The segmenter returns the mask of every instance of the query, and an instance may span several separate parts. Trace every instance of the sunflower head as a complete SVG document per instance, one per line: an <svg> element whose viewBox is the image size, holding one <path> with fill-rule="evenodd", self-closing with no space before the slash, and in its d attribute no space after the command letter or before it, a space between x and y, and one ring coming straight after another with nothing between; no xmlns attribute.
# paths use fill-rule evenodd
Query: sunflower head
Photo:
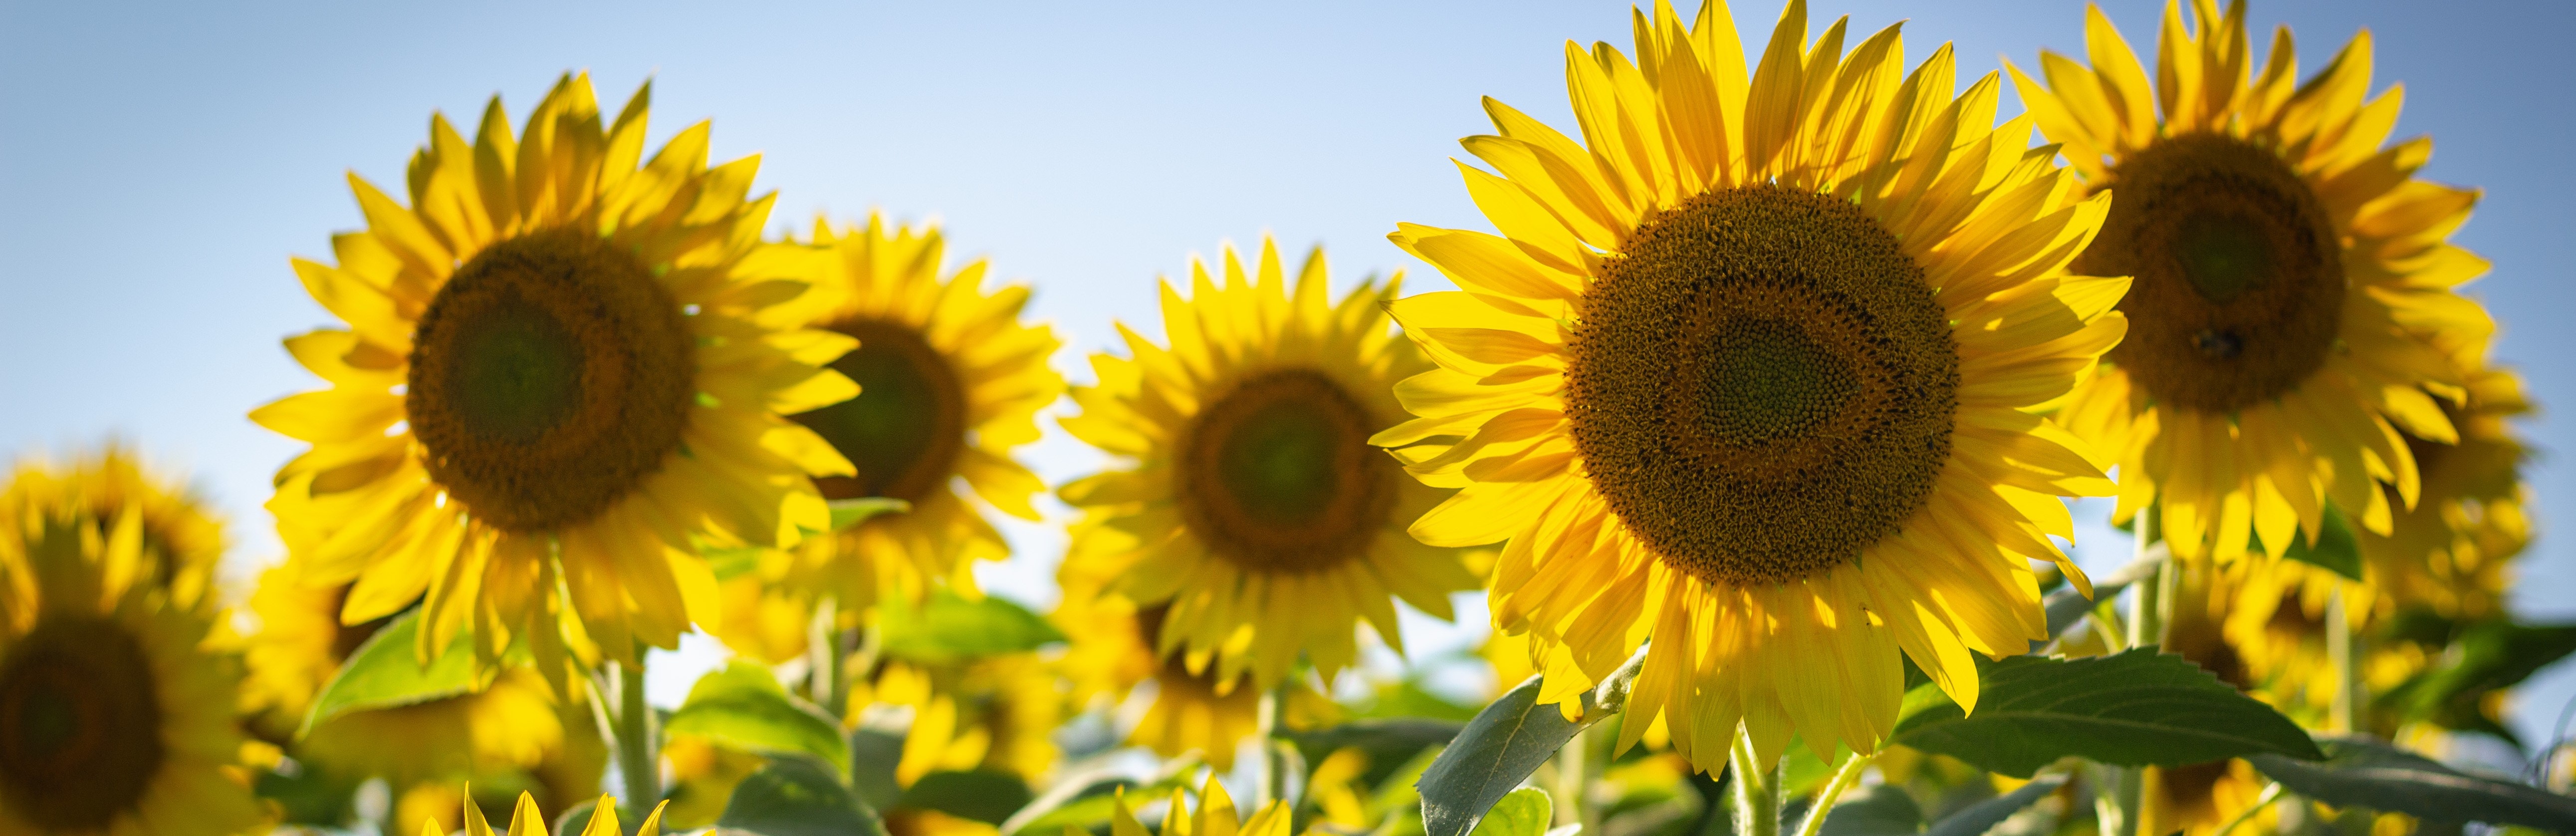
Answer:
<svg viewBox="0 0 2576 836"><path fill-rule="evenodd" d="M2060 497L2110 491L2088 447L2043 416L2125 331L2114 305L2128 281L2069 272L2111 206L2054 164L2057 147L2029 148L2027 118L1994 127L1998 79L1990 75L1956 97L1948 46L1908 73L1895 26L1844 50L1845 21L1810 40L1803 3L1789 3L1759 64L1748 72L1725 4L1709 2L1687 23L1666 4L1636 12L1634 57L1607 44L1565 50L1578 141L1494 100L1485 104L1498 132L1462 143L1491 170L1460 165L1469 193L1502 235L1402 224L1391 239L1451 277L1461 290L1406 298L1390 310L1436 364L1394 390L1415 419L1375 435L1422 483L1460 490L1410 527L1426 544L1460 546L1509 539L1491 578L1493 620L1544 677L1541 699L1566 705L1651 638L1623 744L1659 728L1702 769L1721 765L1740 727L1768 761L1797 733L1820 752L1874 750L1893 729L1906 653L1964 705L1977 695L1972 653L2015 654L2043 632L2030 560L2056 561L2084 583L2047 535L2072 535Z"/></svg>
<svg viewBox="0 0 2576 836"><path fill-rule="evenodd" d="M19 530L30 521L55 517L64 509L80 509L84 517L99 525L112 525L127 507L138 509L143 563L138 581L165 589L172 602L180 607L211 606L215 570L227 546L222 525L195 490L148 469L132 449L112 441L102 447L78 453L61 465L34 458L19 461L7 478L8 491L0 495L0 540L24 540L42 533Z"/></svg>
<svg viewBox="0 0 2576 836"><path fill-rule="evenodd" d="M211 611L175 602L170 588L156 584L154 557L147 553L140 496L101 519L84 496L11 484L9 494L30 501L10 503L10 529L0 541L0 562L16 580L0 591L0 700L0 833L169 832L183 834L227 834L252 826L262 813L238 775L243 741L233 723L232 706L240 677L230 658L208 650Z"/></svg>
<svg viewBox="0 0 2576 836"><path fill-rule="evenodd" d="M2133 331L2069 402L2069 426L2098 443L2121 471L2119 521L2152 508L2150 524L2179 556L2232 559L2252 549L2282 555L2296 536L2319 537L2331 508L2369 534L2389 535L2394 516L2416 506L2421 488L2417 446L2453 444L2459 433L2437 398L2458 404L2463 396L2462 367L2443 358L2454 344L2482 344L2493 327L2485 311L2453 290L2486 270L2486 261L2445 242L2478 198L2476 192L2413 179L2432 151L2428 138L2385 144L2399 113L2402 89L2370 97L2371 39L2364 31L2308 80L2299 83L2290 30L2278 29L2260 68L2255 64L2241 0L2221 14L2214 0L2194 0L2190 17L2172 0L2163 17L2154 80L2099 8L2087 11L2087 63L2051 52L2040 57L2044 85L2013 67L2013 79L2037 122L2094 191L2117 194L2102 231L2076 263L2077 270L2135 276L2135 289L2119 304Z"/></svg>
<svg viewBox="0 0 2576 836"><path fill-rule="evenodd" d="M348 325L289 338L287 349L331 388L288 397L252 412L254 421L314 446L282 469L270 507L307 585L351 585L338 618L356 625L422 602L421 655L432 656L469 628L486 663L522 636L557 680L567 655L596 651L630 662L640 645L670 647L691 621L715 623L718 593L700 546L788 545L829 523L810 476L850 473L849 463L813 432L778 417L848 399L856 387L825 365L852 347L850 337L798 327L787 303L803 293L795 256L758 239L772 198L749 196L756 158L708 167L706 124L690 127L644 158L649 86L611 121L603 120L586 77L565 76L516 133L495 97L470 143L438 115L408 171L408 206L351 176L368 228L334 237L337 264L294 262L310 294Z"/></svg>
<svg viewBox="0 0 2576 836"><path fill-rule="evenodd" d="M943 275L944 237L936 225L903 226L872 213L864 224L840 227L818 218L809 240L793 245L815 290L791 304L812 328L856 339L858 346L829 365L862 387L854 399L792 415L855 465L853 474L817 477L816 486L827 500L884 497L907 501L910 510L881 516L831 537L820 537L762 559L756 578L736 579L726 597L749 607L738 613L728 606L724 636L765 654L797 654L818 596L833 596L843 625L855 627L883 593L919 600L940 583L974 594L973 563L1008 556L1008 545L986 517L988 509L1030 521L1040 518L1031 500L1045 485L1010 453L1040 437L1034 415L1062 395L1065 383L1048 362L1061 343L1048 325L1024 321L1032 290L1023 283L985 290L986 263L978 259Z"/></svg>
<svg viewBox="0 0 2576 836"><path fill-rule="evenodd" d="M1403 419L1391 388L1430 364L1414 346L1394 337L1383 306L1397 285L1364 281L1335 302L1326 295L1329 276L1319 247L1291 280L1268 239L1249 265L1229 245L1215 266L1194 259L1188 299L1167 282L1161 292L1167 348L1121 326L1130 356L1094 355L1098 385L1073 390L1082 413L1062 421L1073 434L1119 458L1120 468L1065 485L1063 499L1084 510L1065 571L1117 578L1106 591L1162 614L1154 640L1158 655L1176 655L1191 673L1210 673L1217 694L1228 694L1247 672L1262 690L1284 682L1302 653L1328 680L1356 657L1356 623L1365 619L1388 644L1402 650L1392 598L1444 619L1451 616L1447 595L1475 585L1457 545L1427 546L1404 534L1403 523L1439 502L1447 490L1414 483L1366 439Z"/></svg>

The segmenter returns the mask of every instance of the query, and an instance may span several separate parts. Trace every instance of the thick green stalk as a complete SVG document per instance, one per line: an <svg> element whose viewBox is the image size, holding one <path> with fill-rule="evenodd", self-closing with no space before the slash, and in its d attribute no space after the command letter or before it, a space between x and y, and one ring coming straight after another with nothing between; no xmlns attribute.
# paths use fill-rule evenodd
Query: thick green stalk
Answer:
<svg viewBox="0 0 2576 836"><path fill-rule="evenodd" d="M615 743L620 771L625 783L626 805L631 810L648 810L661 799L658 753L658 723L652 708L645 701L644 669L640 663L632 666L617 664L616 677L618 708L615 724Z"/></svg>
<svg viewBox="0 0 2576 836"><path fill-rule="evenodd" d="M1832 808L1842 794L1858 780L1860 776L1874 760L1875 755L1865 756L1854 753L1845 758L1833 777L1818 795L1795 836L1818 836Z"/></svg>
<svg viewBox="0 0 2576 836"><path fill-rule="evenodd" d="M1552 793L1556 805L1553 825L1582 824L1586 826L1582 832L1588 836L1598 833L1598 823L1589 820L1595 814L1588 802L1588 789L1590 777L1589 757L1593 733L1597 726L1578 731L1557 753L1556 778Z"/></svg>
<svg viewBox="0 0 2576 836"><path fill-rule="evenodd" d="M1739 734L1732 751L1730 769L1734 772L1733 817L1737 836L1779 836L1782 799L1778 773L1772 766L1758 764L1749 734Z"/></svg>
<svg viewBox="0 0 2576 836"><path fill-rule="evenodd" d="M1283 796L1285 780L1277 752L1278 747L1274 737L1277 732L1287 686L1284 681L1280 686L1264 692L1258 701L1257 736L1260 750L1259 771L1256 777L1256 796L1250 809L1258 812Z"/></svg>
<svg viewBox="0 0 2576 836"><path fill-rule="evenodd" d="M2348 734L2361 732L2361 707L2368 697L2361 679L2360 664L2362 651L2361 636L2351 630L2344 591L2338 586L2331 595L2325 616L2328 648L2331 664L2336 674L2336 687L2329 720L2329 730Z"/></svg>
<svg viewBox="0 0 2576 836"><path fill-rule="evenodd" d="M808 636L808 665L811 677L808 687L812 699L837 722L846 723L846 676L844 672L844 655L840 633L837 629L837 598L827 594L818 597Z"/></svg>

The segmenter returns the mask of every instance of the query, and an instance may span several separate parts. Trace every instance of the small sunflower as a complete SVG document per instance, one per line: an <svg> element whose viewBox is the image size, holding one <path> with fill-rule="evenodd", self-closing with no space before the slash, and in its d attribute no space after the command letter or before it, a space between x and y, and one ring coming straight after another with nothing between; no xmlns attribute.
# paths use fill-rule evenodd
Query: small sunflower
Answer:
<svg viewBox="0 0 2576 836"><path fill-rule="evenodd" d="M981 513L987 507L1026 520L1040 519L1030 498L1046 486L1009 453L1040 437L1034 414L1061 396L1065 383L1048 362L1061 343L1047 326L1022 321L1031 292L1025 284L984 291L985 261L973 261L942 278L944 238L936 226L903 227L872 213L865 225L838 230L818 219L809 244L812 291L795 306L813 313L812 327L854 337L859 346L830 365L862 387L858 397L790 417L816 432L856 466L855 475L819 477L817 487L828 500L884 496L909 502L908 512L880 516L838 536L813 538L787 554L774 555L731 585L760 587L760 595L730 590L727 611L726 639L775 662L801 652L806 619L818 594L833 594L845 626L855 626L883 589L919 600L936 581L973 593L973 562L1007 557L1009 546Z"/></svg>
<svg viewBox="0 0 2576 836"><path fill-rule="evenodd" d="M37 460L22 460L7 480L12 497L0 500L4 507L22 509L34 504L61 503L87 510L88 518L108 526L128 505L137 509L141 519L143 557L149 567L145 582L166 589L172 602L181 607L213 606L214 574L227 546L221 522L213 516L205 500L186 486L149 471L133 451L114 443L74 455L67 464L57 465ZM28 521L22 513L0 514L0 540L22 541L36 535L16 529Z"/></svg>
<svg viewBox="0 0 2576 836"><path fill-rule="evenodd" d="M2195 31L2187 31L2178 0L2166 6L2155 84L2098 7L2088 7L2089 67L2055 53L2042 53L2045 87L2012 68L2017 88L2041 127L2092 189L2117 195L2108 219L2076 270L2135 276L2135 289L2118 305L2135 327L2070 401L2067 422L2119 465L2121 522L2153 506L2160 535L2178 556L2231 560L2254 548L2281 555L2302 530L2314 541L2331 512L2372 533L2389 534L2395 514L2418 500L2419 464L2401 433L2434 444L2452 444L2458 433L2429 392L2457 402L2463 380L2436 344L2492 333L2487 313L2453 288L2485 272L2488 263L2444 239L2466 219L2478 193L2412 179L2432 150L2427 137L2382 147L2399 116L2400 88L2370 99L2371 39L2365 30L2313 78L2298 86L2290 32L2281 27L2257 77L2240 0L2221 17L2213 0L2194 0Z"/></svg>
<svg viewBox="0 0 2576 836"><path fill-rule="evenodd" d="M2421 606L2447 618L2466 621L2495 616L2503 611L2509 564L2528 544L2532 530L2525 510L2529 490L2519 471L2529 454L2508 422L2533 411L2520 377L2511 370L2488 365L2473 350L2463 358L2465 399L2456 406L2445 404L2444 412L2459 435L2456 444L2438 445L2404 435L2421 474L2422 490L2415 507L2396 513L2388 535L2360 531L2358 539L2375 587L2400 607Z"/></svg>
<svg viewBox="0 0 2576 836"><path fill-rule="evenodd" d="M1749 79L1725 5L1710 1L1687 27L1666 3L1635 14L1636 61L1607 44L1567 48L1568 83L1584 144L1489 98L1498 135L1463 140L1498 176L1461 164L1470 194L1504 236L1403 224L1391 238L1463 288L1395 302L1393 315L1442 367L1401 382L1395 393L1418 418L1374 437L1426 483L1463 489L1410 528L1425 543L1459 546L1510 538L1490 581L1495 629L1530 636L1532 667L1546 672L1542 700L1563 707L1652 638L1621 735L1630 745L1662 718L1676 750L1704 770L1724 764L1741 723L1762 763L1778 759L1794 732L1817 752L1874 751L1893 729L1902 692L1901 650L1964 706L1978 696L1972 653L2016 654L2045 633L2031 559L2054 561L2089 586L2047 536L2073 533L2061 497L2112 490L2082 443L2041 416L2125 329L2113 306L2128 280L2069 275L2064 266L2096 231L2110 198L2082 196L2049 147L2029 148L2026 118L1993 129L1999 80L1991 74L1954 99L1952 51L1945 45L1907 76L1896 26L1844 53L1845 21L1809 42L1804 3L1791 2Z"/></svg>
<svg viewBox="0 0 2576 836"><path fill-rule="evenodd" d="M607 763L607 749L586 713L567 717L540 676L526 668L507 668L484 691L394 707L351 712L322 721L299 739L295 738L314 699L338 672L339 666L389 619L348 626L337 617L350 590L347 585L315 589L300 583L294 566L280 566L265 571L247 606L259 628L240 641L248 672L242 690L242 706L255 733L286 746L300 762L348 776L385 778L396 790L447 781L536 783L546 801L562 804L596 793L598 773Z"/></svg>
<svg viewBox="0 0 2576 836"><path fill-rule="evenodd" d="M1149 831L1137 819L1122 793L1115 797L1110 836L1290 836L1294 826L1292 813L1285 802L1275 801L1257 811L1248 819L1241 819L1229 794L1211 772L1198 795L1198 809L1190 810L1189 793L1185 788L1174 788L1159 834Z"/></svg>
<svg viewBox="0 0 2576 836"><path fill-rule="evenodd" d="M895 774L898 785L907 787L929 772L947 770L982 770L1011 773L1027 783L1041 783L1060 753L1050 737L1062 718L1063 699L1052 670L1032 653L1010 653L947 665L928 665L886 660L853 689L850 706L897 705L914 708L914 715Z"/></svg>
<svg viewBox="0 0 2576 836"><path fill-rule="evenodd" d="M1301 651L1328 681L1356 657L1356 622L1365 619L1389 646L1403 648L1391 595L1434 617L1451 618L1448 595L1476 585L1459 548L1426 546L1405 534L1402 525L1438 503L1448 491L1415 484L1366 440L1404 418L1390 389L1431 365L1416 348L1393 335L1384 307L1398 283L1362 282L1336 303L1327 300L1327 266L1320 247L1309 255L1292 285L1269 238L1249 271L1229 245L1222 253L1222 283L1193 258L1191 298L1185 301L1167 281L1161 290L1168 350L1121 326L1131 358L1094 355L1099 384L1073 390L1083 414L1062 419L1068 431L1132 465L1075 481L1060 490L1065 501L1084 510L1069 560L1122 566L1108 592L1160 613L1154 650L1179 657L1192 674L1210 672L1218 695L1230 694L1246 671L1262 690L1286 680Z"/></svg>
<svg viewBox="0 0 2576 836"><path fill-rule="evenodd" d="M102 520L75 495L8 504L12 536L0 540L0 564L22 573L28 582L0 590L0 717L0 836L82 833L231 834L257 824L263 811L244 784L240 758L245 747L231 711L240 677L232 659L207 649L212 613L176 602L168 590L150 583L153 568L144 548L143 504L131 502Z"/></svg>
<svg viewBox="0 0 2576 836"><path fill-rule="evenodd" d="M1060 662L1072 684L1071 699L1076 706L1104 698L1114 706L1125 701L1140 684L1153 681L1152 701L1126 739L1131 743L1146 746L1166 758L1199 751L1219 771L1231 770L1238 745L1258 733L1260 690L1238 681L1237 687L1218 689L1211 671L1190 672L1180 659L1155 652L1165 608L1152 607L1139 611L1131 602L1079 588L1071 578L1064 583L1064 601L1052 617L1068 637L1069 648ZM1068 559L1064 569L1072 571L1079 564Z"/></svg>
<svg viewBox="0 0 2576 836"><path fill-rule="evenodd" d="M531 795L522 793L513 809L506 836L545 836L551 828L550 821ZM589 822L579 836L624 836L617 817L617 805L614 797L603 795L595 802ZM477 805L469 800L462 804L463 836L494 836L493 830ZM640 824L632 836L659 836L662 814L669 801L662 801ZM422 836L443 836L448 832L436 820L425 820Z"/></svg>
<svg viewBox="0 0 2576 836"><path fill-rule="evenodd" d="M368 230L334 236L338 266L297 259L294 266L314 298L349 324L288 339L290 353L333 388L286 397L251 413L261 425L315 446L280 470L271 510L308 584L354 584L339 617L355 625L422 601L421 655L433 655L469 624L479 658L489 661L524 634L550 678L560 677L568 643L632 664L644 645L670 648L691 622L718 624L718 586L700 545L792 545L804 532L828 529L829 513L808 477L850 473L849 463L810 430L779 417L845 400L857 391L846 377L822 367L853 346L848 336L791 327L780 305L804 292L790 265L758 240L772 197L749 198L756 157L707 168L707 125L692 126L643 160L649 85L604 125L586 77L567 76L548 93L516 139L496 96L470 145L439 115L409 169L410 207L351 175Z"/></svg>

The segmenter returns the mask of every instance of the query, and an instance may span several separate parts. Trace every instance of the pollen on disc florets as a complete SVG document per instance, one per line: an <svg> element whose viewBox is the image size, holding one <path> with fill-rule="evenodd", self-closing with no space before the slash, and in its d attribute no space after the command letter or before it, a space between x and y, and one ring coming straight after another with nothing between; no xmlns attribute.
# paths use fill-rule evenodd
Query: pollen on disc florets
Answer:
<svg viewBox="0 0 2576 836"><path fill-rule="evenodd" d="M1286 369L1251 375L1211 402L1189 425L1179 446L1177 501L1186 521L1208 542L1210 552L1249 571L1290 574L1327 570L1363 553L1391 513L1400 468L1365 441L1379 427L1342 386L1317 370Z"/></svg>
<svg viewBox="0 0 2576 836"><path fill-rule="evenodd" d="M951 362L914 327L884 320L860 319L834 324L830 329L856 338L860 345L830 365L859 385L861 394L849 400L792 417L815 431L853 463L855 476L816 478L817 486L828 499L882 496L917 502L945 485L966 445L968 409L963 383Z"/></svg>
<svg viewBox="0 0 2576 836"><path fill-rule="evenodd" d="M538 531L587 521L639 486L679 445L696 395L694 341L675 297L632 255L599 238L570 229L535 233L494 244L465 263L436 294L419 320L406 393L407 418L424 448L430 475L474 516L506 531Z"/></svg>
<svg viewBox="0 0 2576 836"><path fill-rule="evenodd" d="M104 831L118 813L135 808L166 760L159 691L150 661L136 637L118 622L103 617L54 615L41 619L29 633L16 639L0 663L0 788L18 814L48 831Z"/></svg>
<svg viewBox="0 0 2576 836"><path fill-rule="evenodd" d="M2129 334L2106 358L2132 375L2155 400L2207 412L2228 412L2281 396L2322 366L2337 338L2347 286L2337 237L2320 199L2280 156L2245 139L2205 133L2165 138L2117 163L2107 183L2115 197L2100 234L2072 267L2085 275L2134 275L2133 286L2117 307L2128 315Z"/></svg>
<svg viewBox="0 0 2576 836"><path fill-rule="evenodd" d="M1566 396L1573 435L1587 476L1625 524L1667 564L1710 582L1744 586L1796 580L1847 563L1922 507L1950 453L1959 359L1944 312L1898 241L1847 200L1764 185L1706 193L1655 215L1636 230L1578 302Z"/></svg>

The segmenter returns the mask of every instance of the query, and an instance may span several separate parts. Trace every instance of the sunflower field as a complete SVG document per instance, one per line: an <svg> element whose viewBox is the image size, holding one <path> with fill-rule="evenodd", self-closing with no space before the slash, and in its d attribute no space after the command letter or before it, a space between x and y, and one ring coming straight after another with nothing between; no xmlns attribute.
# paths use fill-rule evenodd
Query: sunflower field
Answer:
<svg viewBox="0 0 2576 836"><path fill-rule="evenodd" d="M648 143L652 87L603 103L586 73L565 73L532 109L432 117L398 184L347 178L363 222L290 271L333 322L282 340L308 384L247 416L298 448L275 471L263 521L228 520L150 456L151 439L20 454L0 490L0 834L323 834L1050 836L2251 836L2255 834L2576 833L2576 745L2518 737L2502 713L2514 687L2576 650L2576 629L2508 611L2517 558L2534 536L2524 378L2490 356L2497 317L2460 289L2490 264L2452 241L2482 192L2420 178L2432 141L2394 137L2402 92L2375 84L2369 33L2302 63L2286 25L2259 44L2244 1L2168 0L2148 55L2092 7L2083 51L1965 67L1948 44L1909 56L1898 26L1815 20L1792 0L1763 38L1721 0L1686 9L1661 0L1632 11L1633 42L1565 45L1566 125L1489 98L1455 168L1483 223L1463 229L1388 220L1388 238L1455 289L1335 275L1323 249L1222 245L1071 373L1054 365L1071 341L1029 311L1034 289L952 261L941 227L870 214L777 226L756 158L713 160L706 122ZM998 521L1046 522L1041 500L1072 508L1046 609L983 590L977 572L1015 554ZM1491 620L1473 659L1492 687L1466 696L1406 660L1407 620ZM2090 574L2071 557L2071 500L2091 496L2138 545L2125 567ZM646 700L646 672L690 635L725 649L674 708ZM232 526L272 524L285 553L246 585L221 582ZM1024 449L1058 430L1103 454L1099 471L1050 484ZM2512 750L2522 774L2476 768L2460 752Z"/></svg>

